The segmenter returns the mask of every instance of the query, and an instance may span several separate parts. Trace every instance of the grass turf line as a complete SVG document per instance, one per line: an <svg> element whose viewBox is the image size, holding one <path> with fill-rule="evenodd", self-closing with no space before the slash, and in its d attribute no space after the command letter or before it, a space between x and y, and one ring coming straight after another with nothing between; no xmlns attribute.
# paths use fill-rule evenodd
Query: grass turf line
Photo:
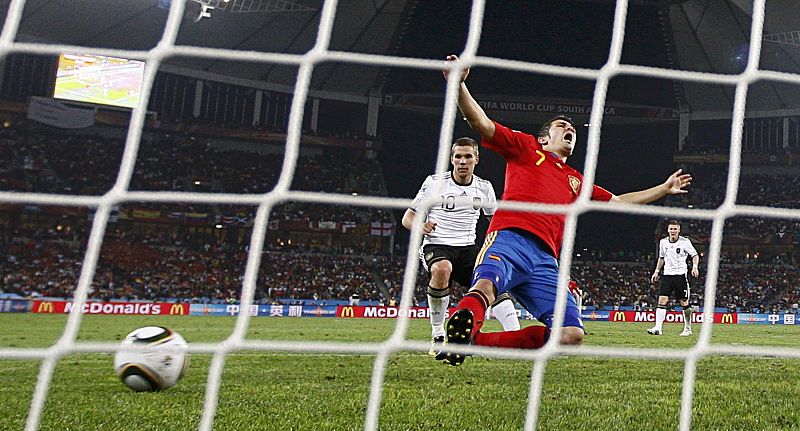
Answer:
<svg viewBox="0 0 800 431"><path fill-rule="evenodd" d="M369 355L297 354L278 352L241 352L227 356L214 430L312 429L319 430L362 430L374 357ZM476 357L468 359L462 367L450 367L436 362L422 352L402 352L392 355L386 373L379 428L387 430L470 429L521 429L524 423L532 363ZM547 364L538 429L557 430L592 429L676 429L679 416L683 362L562 356ZM200 420L210 355L193 355L188 375L175 387L160 393L135 393L125 388L113 374L111 354L72 354L59 361L41 423L41 430L196 430ZM798 429L800 423L800 360L714 356L699 361L693 409L693 429ZM381 342L391 335L395 320L307 318L252 318L248 339ZM119 340L138 326L167 325L179 331L190 342L217 342L230 335L235 319L224 317L142 317L85 315L78 339L97 341ZM39 364L35 361L1 360L0 367L1 429L23 429ZM666 335L657 338L643 333L648 324L589 322L586 345L689 348L698 337L677 337L681 325L666 325ZM22 314L0 314L0 347L46 347L59 339L66 316ZM775 325L717 325L712 342L732 344L796 347L800 328ZM428 321L413 320L408 337L419 340L429 339ZM494 321L489 328L498 329Z"/></svg>

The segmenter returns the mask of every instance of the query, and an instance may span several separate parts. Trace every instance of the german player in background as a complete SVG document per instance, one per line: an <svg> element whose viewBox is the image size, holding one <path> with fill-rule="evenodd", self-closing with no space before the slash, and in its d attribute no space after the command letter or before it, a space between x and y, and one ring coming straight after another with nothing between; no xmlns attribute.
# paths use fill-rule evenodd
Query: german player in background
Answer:
<svg viewBox="0 0 800 431"><path fill-rule="evenodd" d="M668 221L667 230L668 236L659 241L657 266L650 279L655 284L660 278L658 304L656 310L655 326L646 331L652 335L662 335L662 326L666 316L666 308L670 297L677 299L683 309L684 321L684 328L680 336L692 336L691 321L693 310L689 302L690 296L690 288L688 278L687 258L691 258L692 262L691 275L696 278L699 276L699 255L688 238L680 236L680 226L679 221ZM659 276L663 267L663 277Z"/></svg>
<svg viewBox="0 0 800 431"><path fill-rule="evenodd" d="M419 252L422 264L430 278L427 295L432 334L432 346L429 353L436 356L445 340L444 319L450 303L450 290L453 280L464 286L469 287L478 251L476 243L476 227L481 211L489 218L493 215L497 206L495 193L492 184L474 174L475 167L479 162L479 145L473 138L463 137L456 140L451 147L451 157L452 171L427 176L411 205L406 211L402 220L403 226L410 230L422 201L436 194L441 197L441 204L431 207L422 226L423 242ZM516 330L520 328L515 306L509 295L500 295L493 305L495 315L505 330Z"/></svg>
<svg viewBox="0 0 800 431"><path fill-rule="evenodd" d="M558 278L558 257L563 237L565 215L504 210L498 209L493 217L475 267L472 287L457 306L457 310L446 324L447 343L532 349L541 347L548 341L554 313ZM465 69L456 77L460 82L458 105L469 126L482 136L482 145L500 154L506 161L504 200L552 204L570 204L576 200L581 190L582 174L565 163L577 141L577 134L572 120L564 116L558 116L543 124L535 136L510 129L491 120L470 93L465 83L470 69ZM516 300L544 326L532 325L520 330L489 333L481 332L486 309L496 296L510 291ZM663 183L648 189L617 196L595 184L590 197L594 200L634 203L649 203L670 194L688 193L685 189L691 182L691 176L679 170L668 177ZM584 340L584 329L573 295L568 295L560 343L578 345ZM459 366L464 360L464 354L445 352L444 362ZM449 55L447 61L457 61L457 56ZM450 77L450 70L444 70L445 79Z"/></svg>

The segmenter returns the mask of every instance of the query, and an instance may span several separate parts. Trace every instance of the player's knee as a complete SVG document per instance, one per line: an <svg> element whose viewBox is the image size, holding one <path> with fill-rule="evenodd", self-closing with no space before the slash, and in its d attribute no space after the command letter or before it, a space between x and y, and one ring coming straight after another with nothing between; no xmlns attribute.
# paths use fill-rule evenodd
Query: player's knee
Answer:
<svg viewBox="0 0 800 431"><path fill-rule="evenodd" d="M444 260L440 260L432 265L430 270L431 278L437 282L437 284L446 286L449 282L452 271L452 265L450 261Z"/></svg>
<svg viewBox="0 0 800 431"><path fill-rule="evenodd" d="M568 345L582 345L584 338L584 332L582 328L576 327L564 327L561 338L561 344Z"/></svg>
<svg viewBox="0 0 800 431"><path fill-rule="evenodd" d="M474 284L469 290L470 293L475 292L479 292L486 302L487 307L488 306L495 303L496 299L496 290L493 284L487 280L480 280Z"/></svg>
<svg viewBox="0 0 800 431"><path fill-rule="evenodd" d="M473 284L470 290L491 291L495 290L494 289L494 284L490 281L486 279L480 279L473 283Z"/></svg>

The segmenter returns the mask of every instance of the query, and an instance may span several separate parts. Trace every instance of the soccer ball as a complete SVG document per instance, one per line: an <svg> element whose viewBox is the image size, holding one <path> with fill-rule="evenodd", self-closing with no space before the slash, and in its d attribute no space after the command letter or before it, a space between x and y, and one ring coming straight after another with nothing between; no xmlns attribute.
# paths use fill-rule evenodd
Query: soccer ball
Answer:
<svg viewBox="0 0 800 431"><path fill-rule="evenodd" d="M174 386L185 373L189 363L188 344L182 336L169 328L158 326L149 326L137 329L126 336L115 355L114 360L114 366L116 373L125 385L137 392L144 391L159 391ZM130 346L144 346L140 349L131 349Z"/></svg>

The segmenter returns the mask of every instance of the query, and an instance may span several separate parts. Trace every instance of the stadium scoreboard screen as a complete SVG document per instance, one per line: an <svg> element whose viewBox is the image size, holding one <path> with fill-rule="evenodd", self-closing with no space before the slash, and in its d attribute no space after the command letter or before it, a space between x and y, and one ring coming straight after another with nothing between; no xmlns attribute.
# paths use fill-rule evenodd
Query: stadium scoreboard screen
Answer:
<svg viewBox="0 0 800 431"><path fill-rule="evenodd" d="M121 58L87 54L60 54L53 95L54 98L89 103L132 108L138 103L141 91L145 62Z"/></svg>

